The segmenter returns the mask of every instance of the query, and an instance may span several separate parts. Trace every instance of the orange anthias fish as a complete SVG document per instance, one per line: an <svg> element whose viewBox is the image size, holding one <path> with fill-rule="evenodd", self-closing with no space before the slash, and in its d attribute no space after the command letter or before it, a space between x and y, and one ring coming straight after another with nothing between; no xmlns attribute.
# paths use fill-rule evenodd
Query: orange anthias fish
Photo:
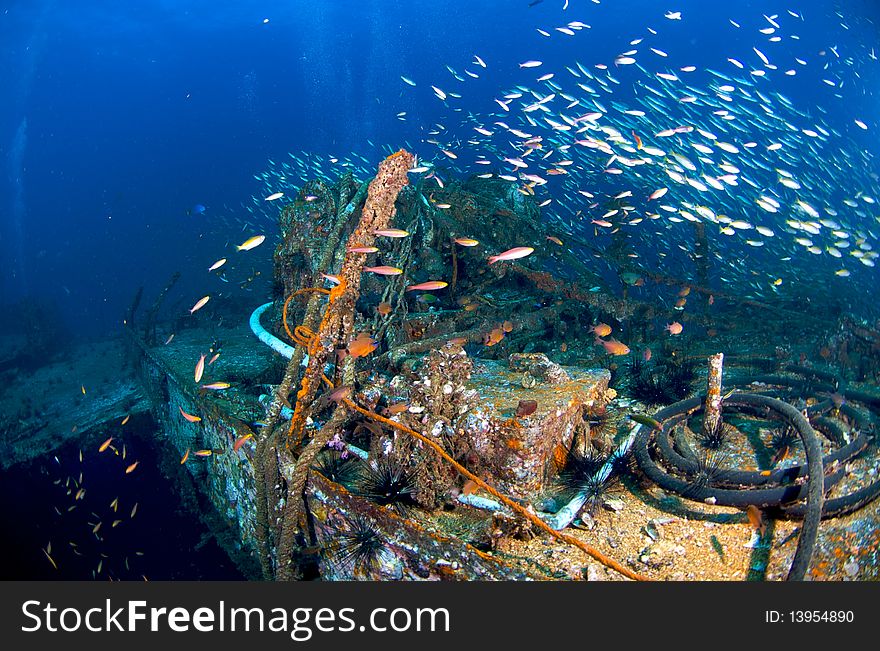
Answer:
<svg viewBox="0 0 880 651"><path fill-rule="evenodd" d="M344 385L333 389L330 393L329 391L328 399L333 402L340 403L350 398L353 392L352 386L348 385Z"/></svg>
<svg viewBox="0 0 880 651"><path fill-rule="evenodd" d="M468 247L473 247L478 245L479 241L475 239L462 237L454 238L454 242L461 246Z"/></svg>
<svg viewBox="0 0 880 651"><path fill-rule="evenodd" d="M102 443L98 450L100 452L104 452L110 445L113 440L113 437L111 437Z"/></svg>
<svg viewBox="0 0 880 651"><path fill-rule="evenodd" d="M599 337L603 337L607 336L612 332L612 328L608 325L603 323L600 323L590 328L590 331L594 333Z"/></svg>
<svg viewBox="0 0 880 651"><path fill-rule="evenodd" d="M135 461L135 462L128 466L125 471L125 474L129 474L134 471L139 463L139 461Z"/></svg>
<svg viewBox="0 0 880 651"><path fill-rule="evenodd" d="M443 281L429 281L413 285L408 286L405 291L417 291L415 290L432 291L442 289L448 286L448 283Z"/></svg>
<svg viewBox="0 0 880 651"><path fill-rule="evenodd" d="M373 267L364 267L363 271L374 273L378 275L399 275L403 273L402 269L394 267L388 266L377 266Z"/></svg>
<svg viewBox="0 0 880 651"><path fill-rule="evenodd" d="M185 452L180 461L180 465L181 465L185 464L188 459L190 453L190 449L188 447Z"/></svg>
<svg viewBox="0 0 880 651"><path fill-rule="evenodd" d="M625 355L630 353L630 348L625 344L614 339L608 340L607 341L596 338L595 345L602 345L605 349L607 353L618 356Z"/></svg>
<svg viewBox="0 0 880 651"><path fill-rule="evenodd" d="M189 422L193 423L200 422L201 418L198 416L193 415L186 412L179 405L179 410L182 416Z"/></svg>
<svg viewBox="0 0 880 651"><path fill-rule="evenodd" d="M347 348L348 352L352 357L356 358L365 356L373 352L377 347L377 342L367 333L361 332L357 337L357 338L350 342Z"/></svg>
<svg viewBox="0 0 880 651"><path fill-rule="evenodd" d="M509 320L505 320L502 324L501 328L502 328L503 332L508 333L509 333L513 330L514 326L513 322Z"/></svg>
<svg viewBox="0 0 880 651"><path fill-rule="evenodd" d="M643 148L643 144L642 140L633 129L631 132L634 138L637 145L637 149L641 149Z"/></svg>
<svg viewBox="0 0 880 651"><path fill-rule="evenodd" d="M231 385L227 382L215 382L213 383L200 385L200 388L210 390L223 390L228 389Z"/></svg>
<svg viewBox="0 0 880 651"><path fill-rule="evenodd" d="M407 410L410 404L406 403L397 403L387 407L383 409L384 415L389 416L395 415L402 412Z"/></svg>
<svg viewBox="0 0 880 651"><path fill-rule="evenodd" d="M484 336L484 341L485 345L490 347L495 345L505 338L505 334L502 328L496 328Z"/></svg>
<svg viewBox="0 0 880 651"><path fill-rule="evenodd" d="M664 330L668 331L671 335L677 335L681 333L683 329L683 327L681 323L675 321L672 323L667 325Z"/></svg>
<svg viewBox="0 0 880 651"><path fill-rule="evenodd" d="M245 442L252 438L253 438L253 434L249 433L239 437L234 443L233 447L233 451L238 452Z"/></svg>
<svg viewBox="0 0 880 651"><path fill-rule="evenodd" d="M209 449L203 449L199 450L194 453L196 456L203 457L207 457L212 455L213 454L213 450Z"/></svg>
<svg viewBox="0 0 880 651"><path fill-rule="evenodd" d="M507 261L522 258L527 256L534 252L534 248L530 247L515 247L500 254L491 256L488 258L489 264L493 264L499 261Z"/></svg>
<svg viewBox="0 0 880 651"><path fill-rule="evenodd" d="M373 231L375 235L379 236L397 238L401 238L409 236L409 232L404 230L396 229L378 229Z"/></svg>
<svg viewBox="0 0 880 651"><path fill-rule="evenodd" d="M206 355L202 354L199 359L195 367L194 376L195 382L199 382L202 378L205 366L205 361Z"/></svg>
<svg viewBox="0 0 880 651"><path fill-rule="evenodd" d="M354 246L352 247L347 247L347 252L354 253L363 253L365 254L370 253L374 253L379 251L378 247L372 246Z"/></svg>
<svg viewBox="0 0 880 651"><path fill-rule="evenodd" d="M557 237L553 236L547 236L546 239L560 246L563 246L563 242Z"/></svg>
<svg viewBox="0 0 880 651"><path fill-rule="evenodd" d="M760 536L763 537L765 533L766 527L761 510L756 505L749 505L747 509L747 515L752 528L759 531Z"/></svg>

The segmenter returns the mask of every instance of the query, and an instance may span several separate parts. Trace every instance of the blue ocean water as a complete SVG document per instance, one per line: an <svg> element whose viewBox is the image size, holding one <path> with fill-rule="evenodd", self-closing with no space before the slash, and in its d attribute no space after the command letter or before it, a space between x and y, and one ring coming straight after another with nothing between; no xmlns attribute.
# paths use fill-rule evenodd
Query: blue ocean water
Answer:
<svg viewBox="0 0 880 651"><path fill-rule="evenodd" d="M533 80L542 70L568 76L563 65L605 63L622 79L612 62L637 37L651 37L651 45L668 53L670 64L703 68L736 72L725 59L744 56L762 37L756 30L769 25L761 14L786 19L785 41L767 47L775 59L805 56L810 63L790 79L778 72L760 87L785 94L797 107L824 106L826 119L853 137L853 145L877 153L878 63L869 54L878 44L878 6L871 1L706 3L695 0L604 2L549 0L535 4L523 1L413 3L396 0L231 3L227 6L199 0L124 3L87 0L68 2L29 0L0 6L0 76L4 95L0 107L0 206L0 303L9 304L28 294L57 303L68 332L88 336L115 331L137 285L155 294L175 269L183 273L180 287L197 294L205 283L196 273L219 247L240 234L214 220L220 214L233 216L261 187L252 175L266 169L266 161L301 151L340 156L353 151L363 152L375 163L381 156L367 141L396 148L409 141L423 157L437 150L425 141L433 124L452 121L463 113L492 114L501 91ZM844 83L836 99L822 81L826 62ZM634 89L625 81L599 101L631 100ZM431 94L431 83L463 96L447 106ZM571 37L553 30L574 19L591 26ZM524 75L518 64L531 58L545 62L535 75ZM481 74L463 83L451 78L447 65L462 75L465 67ZM872 127L864 132L852 126L858 115ZM204 215L186 215L196 203L206 206ZM640 61L657 62L642 43ZM663 18L666 11L681 11L681 21ZM486 70L472 64L475 53L488 63ZM417 81L416 89L401 82L401 74ZM785 13L790 8L804 18L798 21ZM554 32L550 39L535 31L539 28Z"/></svg>
<svg viewBox="0 0 880 651"><path fill-rule="evenodd" d="M0 8L0 336L19 328L25 305L43 305L52 336L66 341L115 337L138 288L144 287L143 309L178 271L181 277L164 307L164 317L181 318L204 294L238 303L242 315L270 298L278 209L317 173L333 180L346 169L365 180L387 154L405 146L444 181L484 173L507 176L533 192L562 240L586 237L597 253L578 251L614 289L623 290L620 262L602 259L615 226L629 237L641 270L693 281L692 255L681 245L693 220L711 228L711 289L771 305L780 297L806 311L822 302L824 318L845 310L875 325L880 315L875 257L880 249L880 96L880 4L872 0L707 2L703 0L444 0L430 4L397 0L301 0L225 3L202 0L9 0ZM163 493L143 501L143 517L109 557L115 577L225 578L241 576L215 545L163 565L171 546L189 549L210 538L197 525L162 517ZM30 576L55 576L40 551L58 521L48 507L68 498L64 495L78 448L68 444L55 466L49 457L2 477L5 543ZM162 539L141 562L126 555L155 526L169 526L179 537ZM670 308L653 316L659 331L676 298L640 284L628 292ZM90 443L89 476L102 500L114 490ZM82 578L95 569L96 549L64 566L63 577ZM123 499L129 503L165 480L155 468ZM81 534L94 525L88 513L63 520ZM267 243L244 254L234 247L260 232ZM62 380L75 394L81 385L74 364ZM231 261L219 274L206 272L222 256ZM28 486L29 502L16 499L14 486ZM160 456L144 445L144 469ZM655 201L647 196L668 185L669 192ZM265 202L275 192L285 192L284 202Z"/></svg>

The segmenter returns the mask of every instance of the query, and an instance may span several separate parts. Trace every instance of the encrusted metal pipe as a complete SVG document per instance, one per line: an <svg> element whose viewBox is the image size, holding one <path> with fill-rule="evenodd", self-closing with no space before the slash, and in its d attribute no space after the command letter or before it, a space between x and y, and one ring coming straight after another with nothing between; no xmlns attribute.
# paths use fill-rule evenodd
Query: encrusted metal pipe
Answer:
<svg viewBox="0 0 880 651"><path fill-rule="evenodd" d="M707 436L715 432L722 426L721 392L723 361L723 352L708 357L708 372L707 389L702 429L702 433Z"/></svg>
<svg viewBox="0 0 880 651"><path fill-rule="evenodd" d="M293 355L294 351L293 347L285 343L267 331L262 325L260 321L262 314L272 307L273 303L268 302L255 309L251 315L249 322L250 327L253 333L265 344L289 360Z"/></svg>
<svg viewBox="0 0 880 651"><path fill-rule="evenodd" d="M586 492L581 492L573 497L571 501L554 514L539 514L551 527L558 531L563 530L571 524L582 509L588 498ZM614 462L617 458L625 456L631 448L642 425L636 424L625 439L621 443L605 464L599 470L594 478L594 482L601 482L608 478L613 469Z"/></svg>

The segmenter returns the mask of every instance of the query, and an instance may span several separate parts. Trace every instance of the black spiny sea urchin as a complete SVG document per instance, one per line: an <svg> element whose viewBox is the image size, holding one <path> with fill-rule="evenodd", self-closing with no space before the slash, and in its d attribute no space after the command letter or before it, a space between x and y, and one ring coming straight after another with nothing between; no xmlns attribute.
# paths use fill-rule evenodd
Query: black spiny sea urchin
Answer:
<svg viewBox="0 0 880 651"><path fill-rule="evenodd" d="M586 506L590 512L594 513L602 503L604 497L618 488L619 477L613 466L608 474L600 473L601 469L610 458L591 449L586 455L575 452L570 452L556 482L563 497L569 499L575 495L582 494L586 496Z"/></svg>
<svg viewBox="0 0 880 651"><path fill-rule="evenodd" d="M332 555L334 559L342 565L366 572L370 572L376 569L385 545L381 532L374 521L361 514L353 514L347 518L345 527L335 532L335 547Z"/></svg>
<svg viewBox="0 0 880 651"><path fill-rule="evenodd" d="M696 365L693 361L672 359L656 364L650 364L636 357L630 361L628 368L630 380L629 385L629 393L635 398L650 406L671 404L688 396L691 392L692 385L696 377Z"/></svg>
<svg viewBox="0 0 880 651"><path fill-rule="evenodd" d="M355 486L361 476L363 465L361 461L352 454L348 454L332 449L325 449L318 454L312 468L328 479L349 489Z"/></svg>
<svg viewBox="0 0 880 651"><path fill-rule="evenodd" d="M689 473L687 480L688 484L687 489L681 494L685 497L690 497L697 494L704 489L710 488L724 470L723 463L726 455L716 450L705 450L697 455L696 460L697 467L695 472Z"/></svg>
<svg viewBox="0 0 880 651"><path fill-rule="evenodd" d="M733 430L728 424L718 421L715 426L708 431L704 431L701 429L697 435L697 440L702 447L709 450L719 450L727 443Z"/></svg>
<svg viewBox="0 0 880 651"><path fill-rule="evenodd" d="M357 483L355 489L358 494L381 506L388 506L399 512L404 512L418 505L413 495L416 489L416 478L414 474L402 467L383 459L374 466L368 464L364 474Z"/></svg>
<svg viewBox="0 0 880 651"><path fill-rule="evenodd" d="M801 445L801 440L796 430L790 425L787 424L775 431L771 438L770 445L775 454L773 460L774 465L791 455L797 446Z"/></svg>

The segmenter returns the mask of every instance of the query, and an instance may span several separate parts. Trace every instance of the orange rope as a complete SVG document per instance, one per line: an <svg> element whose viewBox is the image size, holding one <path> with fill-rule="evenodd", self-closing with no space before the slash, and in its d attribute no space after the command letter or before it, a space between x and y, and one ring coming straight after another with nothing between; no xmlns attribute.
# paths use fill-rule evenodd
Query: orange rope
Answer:
<svg viewBox="0 0 880 651"><path fill-rule="evenodd" d="M292 335L287 327L285 322L285 328L292 340L306 348L311 360L315 358L320 345L319 336L325 329L330 317L332 304L345 292L347 285L345 280L341 279L340 283L330 290L319 288L306 288L293 293L289 299L298 293L309 291L317 291L328 294L328 301L323 318L316 333L304 325L297 326ZM311 382L307 369L303 377L288 432L288 447L292 438L296 440L295 445L299 445L302 439L306 417L305 413L304 400L309 394L311 387ZM321 371L321 377L332 386L334 386Z"/></svg>
<svg viewBox="0 0 880 651"><path fill-rule="evenodd" d="M289 337L292 341L296 341L296 337L292 334L289 328L287 320L287 312L289 303L295 294L290 294L292 295L288 296L284 303L282 311L282 321L284 329Z"/></svg>
<svg viewBox="0 0 880 651"><path fill-rule="evenodd" d="M298 325L294 331L294 340L299 344L309 349L313 340L317 335L309 328L303 325Z"/></svg>
<svg viewBox="0 0 880 651"><path fill-rule="evenodd" d="M293 332L297 332L302 328L305 335L304 337L291 333L288 323L287 318L288 307L290 302L295 296L310 292L317 292L331 295L331 290L317 287L308 287L296 291L287 297L284 303L282 311L282 320L284 329L290 339L295 342L308 348L308 340L314 333L304 326L298 326Z"/></svg>
<svg viewBox="0 0 880 651"><path fill-rule="evenodd" d="M416 438L431 448L458 471L508 507L548 534L561 541L577 547L604 565L633 580L645 581L650 579L631 570L603 554L598 550L574 537L555 530L532 512L503 494L453 459L441 446L420 433L397 422L381 416L359 406L349 399L345 397L342 401L350 408L367 417L380 422Z"/></svg>

